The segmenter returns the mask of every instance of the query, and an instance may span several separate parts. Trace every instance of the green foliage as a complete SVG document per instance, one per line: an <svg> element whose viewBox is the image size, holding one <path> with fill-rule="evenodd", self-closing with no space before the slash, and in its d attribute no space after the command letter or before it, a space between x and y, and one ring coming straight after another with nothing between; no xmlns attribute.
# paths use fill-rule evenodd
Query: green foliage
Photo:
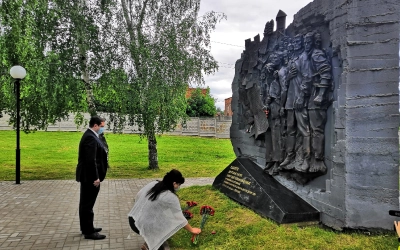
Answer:
<svg viewBox="0 0 400 250"><path fill-rule="evenodd" d="M45 128L49 123L53 123L57 120L66 116L71 107L71 104L74 99L72 95L76 96L74 92L75 86L65 86L64 81L67 79L58 77L58 68L62 66L62 62L60 62L58 56L50 52L46 55L45 50L48 44L48 38L52 32L49 28L54 24L56 18L53 10L49 8L48 1L41 0L37 1L27 1L17 0L15 1L2 1L0 8L0 21L2 28L0 35L0 69L3 74L0 74L0 110L11 115L11 123L15 124L15 116L16 98L14 94L14 81L8 73L10 68L15 65L20 65L26 68L27 72L27 76L21 82L21 114L22 122L21 127L27 132L31 127L38 128Z"/></svg>
<svg viewBox="0 0 400 250"><path fill-rule="evenodd" d="M159 178L163 176L166 170L176 168L184 172L186 177L212 177L218 174L235 159L230 140L184 136L173 136L165 135L157 137L159 150L160 171L148 171L148 149L146 141L142 140L139 135L131 134L118 134L106 133L107 142L110 148L110 168L107 174L107 178ZM75 179L75 170L77 162L79 141L82 136L82 132L47 132L37 131L29 134L21 133L21 180L71 179ZM1 142L0 147L0 180L15 180L15 131L0 131Z"/></svg>
<svg viewBox="0 0 400 250"><path fill-rule="evenodd" d="M126 114L130 112L130 109L134 109L138 104L138 100L136 97L137 93L135 88L129 84L128 76L124 70L120 69L114 69L109 72L102 75L93 86L93 90L96 97L95 104L96 102L96 108L98 112L109 113L117 113ZM120 94L124 92L128 92L125 94Z"/></svg>
<svg viewBox="0 0 400 250"><path fill-rule="evenodd" d="M208 87L205 95L204 95L201 88L196 88L191 94L191 95L187 100L187 105L186 114L190 117L211 117L215 116L216 113L215 100L211 97L209 88Z"/></svg>
<svg viewBox="0 0 400 250"><path fill-rule="evenodd" d="M220 109L222 108L217 107L216 112L222 114L224 114L224 110Z"/></svg>
<svg viewBox="0 0 400 250"><path fill-rule="evenodd" d="M25 1L19 0L13 1L8 0L0 2L0 23L3 28L0 34L0 99L0 110L11 115L11 123L15 124L15 104L16 100L13 90L13 81L7 72L14 65L21 65L27 69L27 77L21 81L21 108L22 128L26 131L37 128L42 129L58 120L66 118L69 112L77 112L79 117L84 112L96 113L94 102L96 98L93 94L94 79L98 78L114 69L123 69L125 56L117 50L121 46L118 39L112 37L116 34L113 20L117 18L114 12L116 1L109 0L100 2L95 0L75 1L51 0Z"/></svg>
<svg viewBox="0 0 400 250"><path fill-rule="evenodd" d="M213 73L217 68L217 64L210 52L210 33L225 15L211 12L199 17L200 0L90 0L80 1L46 0L29 1L17 0L2 0L0 8L0 22L2 29L0 36L0 73L6 72L14 65L18 64L26 68L28 75L22 82L22 100L21 107L22 127L26 131L32 128L45 128L50 124L65 118L71 111L81 118L84 111L93 115L100 111L112 113L111 123L114 131L119 131L127 124L142 127L142 135L149 140L149 164L151 168L157 168L157 144L155 134L169 131L187 118L185 94L187 83L203 83L203 73L208 74ZM0 112L5 112L11 115L11 123L15 124L15 99L11 77L5 73L0 75ZM81 123L83 119L75 119Z"/></svg>
<svg viewBox="0 0 400 250"><path fill-rule="evenodd" d="M278 225L270 219L264 218L245 207L240 205L209 185L205 186L196 186L180 189L177 193L181 201L182 208L185 206L186 201L194 201L198 202L198 206L194 207L190 210L195 216L189 221L192 227L199 227L201 219L199 212L201 205L208 205L214 208L216 212L214 216L208 218L207 222L199 237L198 244L194 245L190 242L191 234L185 230L178 231L168 242L171 248L175 250L200 249L221 250L230 249L257 250L280 249L296 250L309 249L327 249L331 250L354 249L364 250L365 249L396 249L398 245L397 238L394 232L382 232L381 234L369 235L358 233L343 233L324 228L317 225L309 226L299 226L294 224L288 225ZM214 234L210 233L213 231L217 232Z"/></svg>

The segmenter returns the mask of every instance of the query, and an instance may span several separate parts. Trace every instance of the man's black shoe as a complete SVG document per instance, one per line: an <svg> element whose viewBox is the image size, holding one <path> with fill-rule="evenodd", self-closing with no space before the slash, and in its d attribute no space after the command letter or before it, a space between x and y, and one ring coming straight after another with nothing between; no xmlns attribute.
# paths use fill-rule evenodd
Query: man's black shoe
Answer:
<svg viewBox="0 0 400 250"><path fill-rule="evenodd" d="M106 238L106 236L104 235L102 235L97 232L95 232L95 233L87 235L84 235L85 240L86 239L101 240Z"/></svg>
<svg viewBox="0 0 400 250"><path fill-rule="evenodd" d="M94 232L96 233L102 231L102 228L94 228ZM82 232L82 234L83 234L83 233Z"/></svg>

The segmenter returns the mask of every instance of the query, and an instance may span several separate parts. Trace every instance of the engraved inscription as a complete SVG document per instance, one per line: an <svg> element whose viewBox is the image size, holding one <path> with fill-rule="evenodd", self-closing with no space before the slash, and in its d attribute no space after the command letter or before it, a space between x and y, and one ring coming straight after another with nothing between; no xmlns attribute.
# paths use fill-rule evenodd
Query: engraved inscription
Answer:
<svg viewBox="0 0 400 250"><path fill-rule="evenodd" d="M236 193L241 194L248 194L254 196L258 195L253 191L248 189L251 187L251 182L243 178L243 174L238 172L239 171L239 167L234 166L230 166L230 169L227 174L223 182L222 186Z"/></svg>

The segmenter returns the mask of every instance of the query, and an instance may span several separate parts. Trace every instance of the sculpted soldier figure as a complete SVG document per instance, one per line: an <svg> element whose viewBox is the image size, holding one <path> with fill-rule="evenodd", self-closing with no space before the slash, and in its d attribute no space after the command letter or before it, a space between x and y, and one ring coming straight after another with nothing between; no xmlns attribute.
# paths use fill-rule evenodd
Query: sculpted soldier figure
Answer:
<svg viewBox="0 0 400 250"><path fill-rule="evenodd" d="M331 64L325 52L321 48L321 37L319 33L308 33L305 37L305 44L310 44L312 48L310 59L314 77L311 91L311 95L308 102L308 110L312 135L312 139L311 143L314 156L314 161L308 172L326 172L326 167L324 163L324 131L327 118L327 109L330 104L330 101L328 95L332 85L331 78Z"/></svg>
<svg viewBox="0 0 400 250"><path fill-rule="evenodd" d="M289 83L288 86L287 99L285 104L285 108L287 112L287 143L286 147L287 155L284 161L280 165L281 168L286 169L291 169L287 166L294 161L296 156L295 149L297 131L302 137L302 149L303 151L300 155L300 162L295 167L297 171L304 172L308 171L311 152L310 147L310 132L307 105L311 87L312 75L308 55L312 48L306 43L305 49L303 45L303 37L300 35L296 35L293 40L293 53L292 58L289 63L289 71L287 79ZM303 47L305 51L303 53Z"/></svg>
<svg viewBox="0 0 400 250"><path fill-rule="evenodd" d="M243 113L243 119L246 125L245 130L247 131L246 132L250 133L251 127L254 123L254 118L252 113L251 112L250 107L250 103L247 97L246 88L246 82L245 75L241 73L239 81L240 82L239 93L239 100L242 105Z"/></svg>
<svg viewBox="0 0 400 250"><path fill-rule="evenodd" d="M261 92L260 87L258 83L258 74L254 73L247 73L242 83L244 90L244 97L248 106L246 106L246 112L245 116L248 118L248 122L250 126L247 132L252 136L254 135L255 139L259 139L258 137L263 134L264 134L268 127L268 122L267 118L263 112L262 109Z"/></svg>
<svg viewBox="0 0 400 250"><path fill-rule="evenodd" d="M280 89L280 96L279 103L280 111L279 109L281 129L280 138L281 146L280 144L281 150L281 154L283 158L285 158L286 146L286 137L287 123L285 109L285 105L287 97L288 85L288 81L287 79L289 71L288 65L289 59L289 52L290 51L286 50L281 54L282 58L282 65L277 74L277 79L279 83Z"/></svg>
<svg viewBox="0 0 400 250"><path fill-rule="evenodd" d="M290 38L287 36L283 36L279 42L278 45L278 50L280 53L284 52L288 50L288 47L290 42Z"/></svg>
<svg viewBox="0 0 400 250"><path fill-rule="evenodd" d="M281 88L279 80L278 71L281 66L282 58L280 54L275 52L270 55L270 59L268 63L264 67L269 74L273 76L273 80L269 85L269 87L266 92L266 96L264 104L266 106L263 108L269 111L265 114L268 116L269 125L269 129L265 137L266 151L266 166L264 172L268 173L271 175L275 175L279 173L279 165L283 160L282 144L281 135L281 118L280 114L281 102Z"/></svg>

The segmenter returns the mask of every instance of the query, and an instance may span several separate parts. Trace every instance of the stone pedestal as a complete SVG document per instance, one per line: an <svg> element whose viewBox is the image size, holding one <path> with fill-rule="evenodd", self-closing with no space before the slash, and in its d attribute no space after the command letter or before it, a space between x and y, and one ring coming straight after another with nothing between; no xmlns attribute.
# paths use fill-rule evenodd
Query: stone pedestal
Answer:
<svg viewBox="0 0 400 250"><path fill-rule="evenodd" d="M261 215L269 218L279 223L293 223L319 221L319 212L293 192L289 190L268 174L264 174L261 168L252 161L247 158L239 158L234 161L223 171L215 179L213 186L229 197L255 211Z"/></svg>

